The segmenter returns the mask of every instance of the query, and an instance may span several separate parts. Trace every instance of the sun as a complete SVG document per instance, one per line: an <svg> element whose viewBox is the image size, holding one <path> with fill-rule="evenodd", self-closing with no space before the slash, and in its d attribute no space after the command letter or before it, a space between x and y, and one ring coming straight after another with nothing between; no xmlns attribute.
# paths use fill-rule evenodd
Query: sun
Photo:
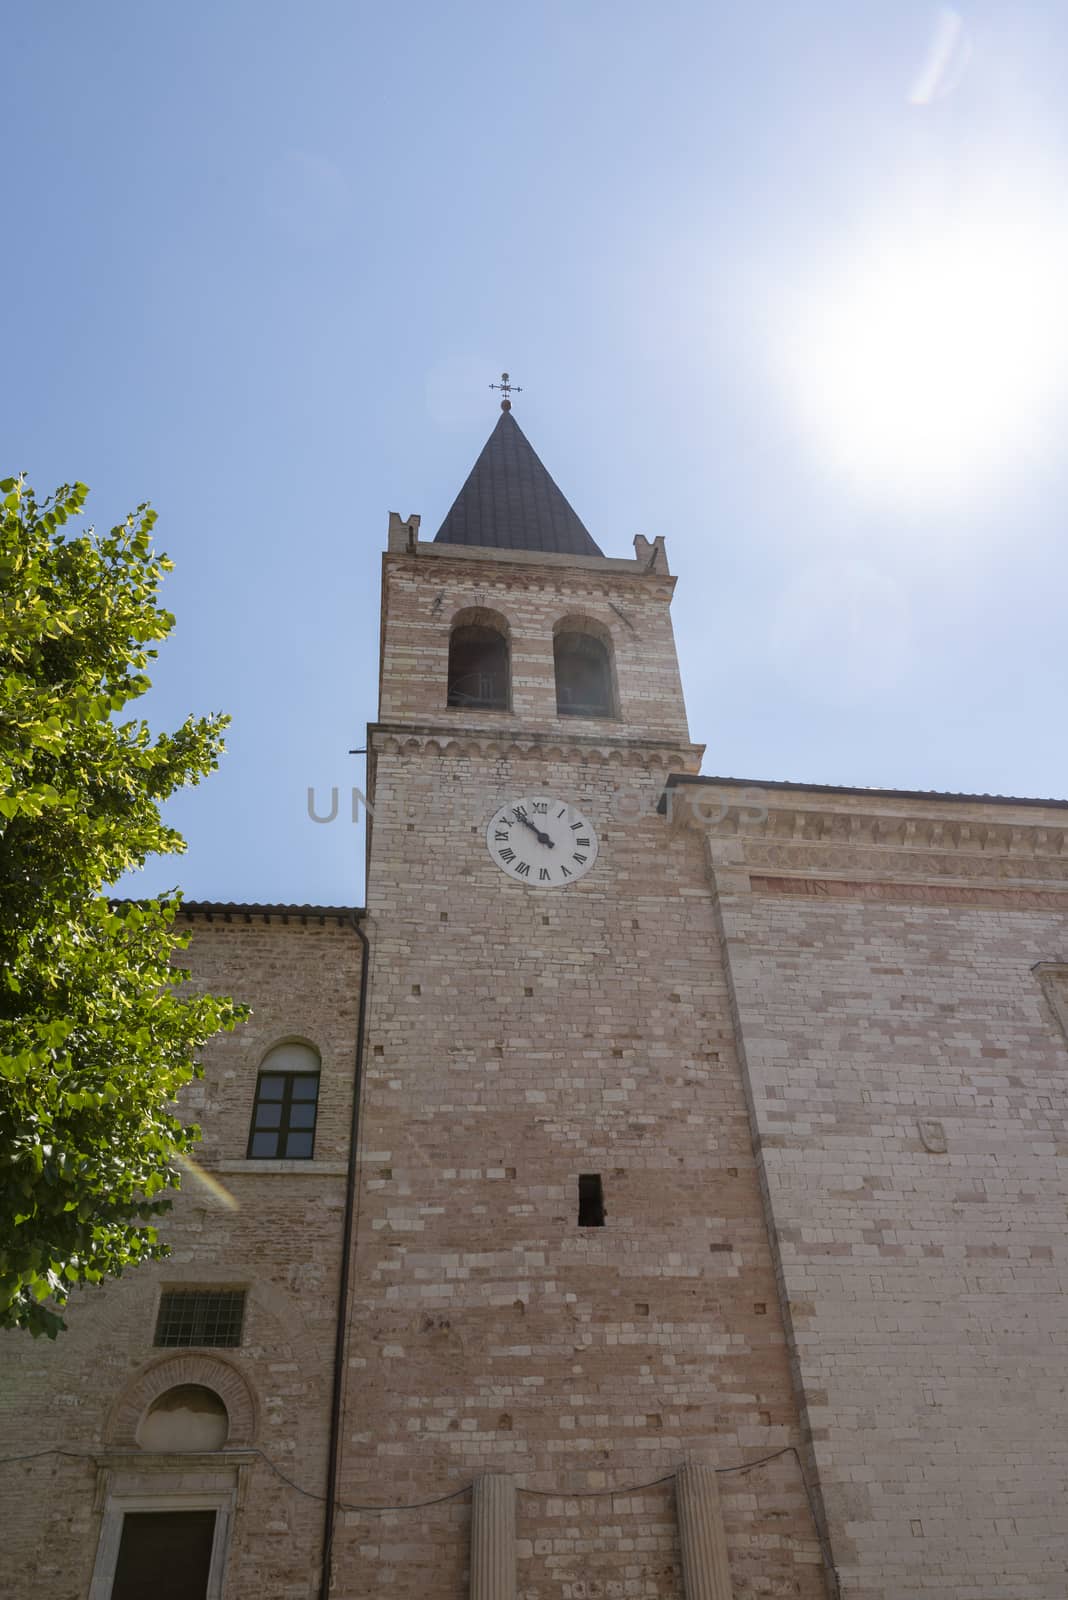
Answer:
<svg viewBox="0 0 1068 1600"><path fill-rule="evenodd" d="M1063 204L1023 204L1002 194L953 208L952 215L933 215L930 207L905 212L840 245L809 275L780 325L779 365L806 433L828 461L863 487L926 503L982 493L997 474L1032 463L1050 447L1068 365L1068 230L1062 222Z"/></svg>

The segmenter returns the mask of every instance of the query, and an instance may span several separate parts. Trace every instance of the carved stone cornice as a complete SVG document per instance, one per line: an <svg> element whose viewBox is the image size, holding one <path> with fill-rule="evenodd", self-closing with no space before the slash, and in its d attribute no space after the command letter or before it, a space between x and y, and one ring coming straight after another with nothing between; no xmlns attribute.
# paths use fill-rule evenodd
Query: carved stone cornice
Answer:
<svg viewBox="0 0 1068 1600"><path fill-rule="evenodd" d="M864 900L903 904L917 904L951 907L983 906L991 909L1068 911L1068 889L1041 889L1022 886L1000 887L989 884L925 883L880 880L855 880L806 876L789 877L750 874L749 886L752 893L829 900Z"/></svg>
<svg viewBox="0 0 1068 1600"><path fill-rule="evenodd" d="M797 877L857 884L867 880L948 884L956 882L968 890L982 881L1005 890L1010 885L1040 891L1068 884L1068 810L1055 802L1002 801L986 796L909 796L887 793L806 791L792 787L788 795L758 784L690 783L684 780L669 789L667 805L675 825L697 828L707 836L711 860L765 879Z"/></svg>
<svg viewBox="0 0 1068 1600"><path fill-rule="evenodd" d="M675 577L636 569L631 562L612 567L598 560L597 568L577 571L572 568L561 569L559 573L540 565L512 566L484 559L475 567L461 563L436 562L430 577L433 583L496 594L536 592L540 596L557 595L563 599L594 597L606 605L612 601L634 603L649 599L670 602L677 581ZM406 569L402 567L395 572L398 579L406 576ZM414 576L423 579L428 575L420 569ZM641 584L640 592L635 590L634 584Z"/></svg>
<svg viewBox="0 0 1068 1600"><path fill-rule="evenodd" d="M430 725L374 724L369 729L369 745L375 756L406 753L462 758L554 761L665 773L669 771L697 771L704 748L677 741L668 742L630 738L595 737L576 733L563 738L559 734L477 729L461 730Z"/></svg>
<svg viewBox="0 0 1068 1600"><path fill-rule="evenodd" d="M414 540L403 540L383 554L385 562L401 573L407 564L432 562L435 576L449 573L471 582L473 568L494 570L494 582L533 580L539 588L544 586L545 574L555 569L561 573L561 580L573 587L577 573L594 585L616 579L632 583L636 580L656 587L661 585L669 596L674 589L676 580L667 570L666 555L662 538L651 542L638 535L635 540L635 556L626 558L558 553Z"/></svg>
<svg viewBox="0 0 1068 1600"><path fill-rule="evenodd" d="M918 838L914 849L878 847L857 835L847 840L802 839L785 842L751 833L744 835L744 859L751 873L808 872L823 875L867 873L899 879L976 880L1041 884L1068 882L1068 851L1047 854L1016 848L1011 851L938 848Z"/></svg>

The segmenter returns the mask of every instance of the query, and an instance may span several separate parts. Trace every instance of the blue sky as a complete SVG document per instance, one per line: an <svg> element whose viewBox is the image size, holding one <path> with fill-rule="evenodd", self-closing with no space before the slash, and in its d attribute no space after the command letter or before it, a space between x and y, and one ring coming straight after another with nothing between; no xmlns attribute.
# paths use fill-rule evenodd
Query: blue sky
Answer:
<svg viewBox="0 0 1068 1600"><path fill-rule="evenodd" d="M308 821L305 791L363 782L356 747L375 712L379 559L391 508L435 531L497 416L488 384L506 366L523 389L515 416L605 552L629 555L633 533L665 534L678 585L675 620L693 736L708 745L704 771L748 778L1066 796L1065 667L1068 205L1068 9L1018 0L951 9L906 1L725 3L376 6L355 3L78 6L58 0L7 16L1 146L10 223L0 271L6 365L0 415L5 470L25 470L39 489L78 477L90 484L92 520L107 527L144 498L159 509L159 542L178 564L166 598L179 623L158 662L147 714L161 728L194 710L232 713L229 752L218 774L171 805L190 848L126 883L132 893L180 884L194 898L352 903L363 895L360 829Z"/></svg>

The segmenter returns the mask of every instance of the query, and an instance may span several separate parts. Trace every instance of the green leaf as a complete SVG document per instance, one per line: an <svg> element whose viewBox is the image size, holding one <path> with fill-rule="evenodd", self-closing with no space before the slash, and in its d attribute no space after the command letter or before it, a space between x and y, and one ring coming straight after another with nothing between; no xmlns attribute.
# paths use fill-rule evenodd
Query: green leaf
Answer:
<svg viewBox="0 0 1068 1600"><path fill-rule="evenodd" d="M64 1327L61 1310L72 1288L100 1282L167 1253L166 1239L147 1223L170 1208L165 1192L177 1186L177 1159L198 1136L173 1114L184 1086L199 1073L203 1044L220 1029L234 1027L244 1013L229 1000L177 991L183 977L174 957L189 941L174 929L174 906L157 900L138 907L109 904L108 885L153 853L179 853L185 842L160 817L161 802L214 769L223 748L224 717L188 718L176 731L154 734L140 718L121 722L115 714L148 691L149 645L168 637L174 618L158 604L159 583L171 564L150 550L155 514L145 505L110 533L61 531L84 507L86 487L65 485L42 503L20 478L0 479L0 974L0 1325L55 1339Z"/></svg>

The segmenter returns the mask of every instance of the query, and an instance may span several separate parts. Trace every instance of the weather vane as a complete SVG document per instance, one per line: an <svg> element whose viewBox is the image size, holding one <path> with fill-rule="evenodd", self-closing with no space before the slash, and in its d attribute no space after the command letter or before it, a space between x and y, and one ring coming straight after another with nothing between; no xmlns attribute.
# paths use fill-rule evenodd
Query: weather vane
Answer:
<svg viewBox="0 0 1068 1600"><path fill-rule="evenodd" d="M500 384L490 383L489 388L500 390L502 394L501 410L507 412L511 410L511 402L509 397L512 392L522 392L522 387L511 383L509 379L509 375L507 371L501 373L501 380Z"/></svg>

